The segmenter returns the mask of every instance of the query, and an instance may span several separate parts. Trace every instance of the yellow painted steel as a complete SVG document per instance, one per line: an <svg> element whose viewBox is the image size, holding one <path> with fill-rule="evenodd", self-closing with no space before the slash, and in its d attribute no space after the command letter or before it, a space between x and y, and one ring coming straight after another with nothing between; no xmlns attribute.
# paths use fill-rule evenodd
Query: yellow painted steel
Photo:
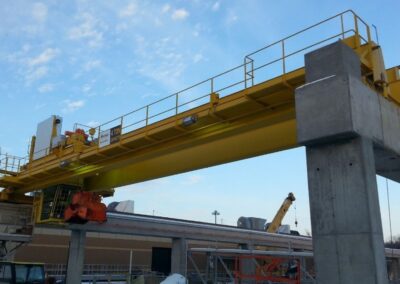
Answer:
<svg viewBox="0 0 400 284"><path fill-rule="evenodd" d="M40 159L28 162L12 175L6 175L0 178L0 187L8 188L0 194L0 200L12 201L17 196L21 196L25 193L59 184L72 184L82 186L85 190L98 191L105 195L112 195L112 188L229 162L296 147L298 146L296 138L295 89L305 83L305 71L302 67L289 72L287 61L298 52L288 53L285 47L286 41L299 33L293 35L246 56L243 64L159 101L105 124L114 127L123 132L111 144L104 146L100 145L101 135L107 127L103 125L95 129L87 128L87 132L93 137L91 143L85 143L81 136L72 137L64 145L52 150L50 154ZM347 11L326 20L341 19L341 32L308 47L315 47L340 37L343 42L353 48L360 57L364 82L385 97L400 105L400 90L398 68L385 70L380 49L371 39L368 26L352 11ZM273 45L282 47L282 56L278 59L263 65L255 65L254 54L262 52ZM276 63L281 64L281 75L255 84L256 75L262 68ZM190 102L180 102L183 93L202 84L209 84L209 93ZM244 79L227 87L217 89L216 83L223 75L228 77L238 70L243 70ZM168 100L172 101L173 107L155 115L151 115L151 108ZM345 13L354 15L355 27L349 30L344 30L343 21ZM144 113L143 119L130 125L127 121L132 113ZM221 93L238 84L245 86L224 96ZM368 34L363 36L359 31L359 25L364 23ZM198 100L202 101L200 105L190 108L190 103L194 103ZM130 130L135 123L140 126ZM315 25L302 31L309 31ZM162 118L152 122L158 116Z"/></svg>
<svg viewBox="0 0 400 284"><path fill-rule="evenodd" d="M295 200L295 197L293 193L289 193L288 195L283 202L281 206L274 217L272 221L269 225L266 231L270 233L277 233L278 230L281 225L282 221L290 207Z"/></svg>
<svg viewBox="0 0 400 284"><path fill-rule="evenodd" d="M388 87L390 91L390 95L393 100L397 102L400 102L400 66L396 66L387 70L388 86Z"/></svg>

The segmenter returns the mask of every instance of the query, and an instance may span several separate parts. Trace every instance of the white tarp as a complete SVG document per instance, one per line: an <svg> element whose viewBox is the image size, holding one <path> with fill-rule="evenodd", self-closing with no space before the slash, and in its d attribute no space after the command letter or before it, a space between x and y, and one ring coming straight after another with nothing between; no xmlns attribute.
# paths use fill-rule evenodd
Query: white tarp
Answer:
<svg viewBox="0 0 400 284"><path fill-rule="evenodd" d="M186 284L186 278L184 276L175 273L169 276L163 281L159 284Z"/></svg>

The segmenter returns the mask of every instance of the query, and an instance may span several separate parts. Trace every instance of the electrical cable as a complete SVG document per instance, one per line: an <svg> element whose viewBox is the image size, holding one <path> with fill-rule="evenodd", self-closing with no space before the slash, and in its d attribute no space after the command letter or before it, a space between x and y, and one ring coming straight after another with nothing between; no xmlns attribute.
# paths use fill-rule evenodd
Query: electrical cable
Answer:
<svg viewBox="0 0 400 284"><path fill-rule="evenodd" d="M389 192L389 185L387 177L386 180L386 188L387 194L388 210L389 223L390 233L390 241L392 248L392 255L393 253L393 237L392 228L391 211L390 203Z"/></svg>

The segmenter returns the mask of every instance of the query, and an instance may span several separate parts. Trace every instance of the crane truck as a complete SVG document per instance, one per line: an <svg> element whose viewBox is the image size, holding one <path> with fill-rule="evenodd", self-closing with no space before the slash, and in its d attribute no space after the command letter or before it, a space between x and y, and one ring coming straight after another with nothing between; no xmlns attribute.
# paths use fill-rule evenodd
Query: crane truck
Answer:
<svg viewBox="0 0 400 284"><path fill-rule="evenodd" d="M281 223L287 212L294 201L296 200L294 195L291 191L283 202L281 206L274 217L271 223L267 224L265 230L270 233L276 233L281 225Z"/></svg>

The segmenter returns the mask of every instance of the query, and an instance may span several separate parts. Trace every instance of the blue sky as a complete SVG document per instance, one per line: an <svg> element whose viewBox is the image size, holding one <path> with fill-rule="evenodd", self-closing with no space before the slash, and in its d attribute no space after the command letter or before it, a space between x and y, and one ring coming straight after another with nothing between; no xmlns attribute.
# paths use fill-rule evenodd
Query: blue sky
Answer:
<svg viewBox="0 0 400 284"><path fill-rule="evenodd" d="M199 1L84 1L29 1L16 0L4 2L0 7L0 90L2 99L0 105L0 144L2 151L22 156L26 154L28 141L35 132L36 124L54 113L64 117L64 130L71 129L75 121L92 126L121 115L241 63L244 55L323 19L348 9L353 9L366 21L378 27L387 67L398 65L400 61L398 50L400 24L398 17L400 2L396 0L374 1L260 1ZM235 224L239 216L255 216L271 219L289 191L293 191L298 199L296 203L299 230L303 233L310 228L305 157L304 148L297 149L125 187L118 190L113 200L134 199L137 212L160 215L213 222L212 210L216 209L221 212L222 223ZM394 234L400 234L399 215L400 186L390 182L393 228ZM383 179L379 178L380 200L385 238L389 236L386 191ZM292 207L284 222L294 225L295 211Z"/></svg>

